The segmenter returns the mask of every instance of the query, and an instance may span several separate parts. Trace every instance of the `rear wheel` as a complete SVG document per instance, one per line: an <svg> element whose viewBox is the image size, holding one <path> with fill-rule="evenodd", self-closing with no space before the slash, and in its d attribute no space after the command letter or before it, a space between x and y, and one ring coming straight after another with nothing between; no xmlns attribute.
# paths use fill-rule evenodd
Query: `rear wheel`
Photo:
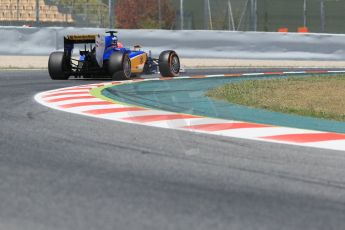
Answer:
<svg viewBox="0 0 345 230"><path fill-rule="evenodd" d="M127 80L131 79L131 62L129 57L128 54L124 54L119 52L115 52L110 56L108 64L108 72L114 81L115 80Z"/></svg>
<svg viewBox="0 0 345 230"><path fill-rule="evenodd" d="M66 80L69 78L69 74L67 70L68 70L65 58L64 52L54 52L50 54L48 64L48 69L51 79L56 80Z"/></svg>
<svg viewBox="0 0 345 230"><path fill-rule="evenodd" d="M159 59L159 68L160 72L163 77L175 77L179 75L180 69L180 61L178 56L176 52L175 51L167 50L169 51L164 51L160 54Z"/></svg>

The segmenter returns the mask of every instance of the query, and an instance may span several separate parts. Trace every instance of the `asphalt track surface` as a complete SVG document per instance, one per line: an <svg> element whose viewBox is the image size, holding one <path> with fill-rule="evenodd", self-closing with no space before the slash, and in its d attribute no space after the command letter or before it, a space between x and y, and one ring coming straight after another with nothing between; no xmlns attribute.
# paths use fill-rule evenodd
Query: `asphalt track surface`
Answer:
<svg viewBox="0 0 345 230"><path fill-rule="evenodd" d="M143 229L331 229L345 229L345 156L344 152L227 138L113 122L52 110L35 102L33 96L38 92L64 87L99 82L78 80L60 81L51 81L46 71L1 71L0 79L0 229ZM210 74L225 70L210 70L203 73ZM226 70L232 72L245 70Z"/></svg>

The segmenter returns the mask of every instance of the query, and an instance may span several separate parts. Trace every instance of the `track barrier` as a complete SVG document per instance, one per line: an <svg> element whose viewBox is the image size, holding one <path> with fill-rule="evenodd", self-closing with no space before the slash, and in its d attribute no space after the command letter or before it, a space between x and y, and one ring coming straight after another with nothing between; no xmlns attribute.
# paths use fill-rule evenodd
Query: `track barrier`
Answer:
<svg viewBox="0 0 345 230"><path fill-rule="evenodd" d="M119 30L119 38L126 48L139 43L146 50L152 50L153 55L158 55L162 50L171 49L176 50L181 57L192 58L218 58L241 59L273 59L296 60L345 60L345 35L334 34L292 33L254 32L212 31L197 31L187 30L181 31L159 30ZM102 34L109 29L91 28L62 28L58 27L36 28L10 27L0 27L0 55L47 55L56 50L63 49L63 36L67 34Z"/></svg>

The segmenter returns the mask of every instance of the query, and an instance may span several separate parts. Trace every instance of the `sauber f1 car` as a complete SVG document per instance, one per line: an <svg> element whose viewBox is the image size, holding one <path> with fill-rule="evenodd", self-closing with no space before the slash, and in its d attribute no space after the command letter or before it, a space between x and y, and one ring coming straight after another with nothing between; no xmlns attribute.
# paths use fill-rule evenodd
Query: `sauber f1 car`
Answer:
<svg viewBox="0 0 345 230"><path fill-rule="evenodd" d="M119 42L115 31L107 31L109 35L105 36L97 35L69 35L64 37L64 52L57 51L50 54L48 65L48 69L50 76L53 80L67 80L70 76L87 78L104 77L109 77L115 80L127 80L134 76L141 74L151 74L160 72L163 77L175 77L179 75L180 69L180 61L176 52L171 50L163 51L158 58L151 58L151 52L147 53L141 50L140 46L136 46L132 49L126 48ZM73 50L76 44L84 44L83 50L79 50L79 58L73 57Z"/></svg>

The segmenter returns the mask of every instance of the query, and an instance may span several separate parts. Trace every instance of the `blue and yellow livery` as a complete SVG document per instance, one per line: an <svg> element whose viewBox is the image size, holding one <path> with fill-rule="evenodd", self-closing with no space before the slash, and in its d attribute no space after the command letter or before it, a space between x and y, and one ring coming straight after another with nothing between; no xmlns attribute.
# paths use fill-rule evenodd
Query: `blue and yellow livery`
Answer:
<svg viewBox="0 0 345 230"><path fill-rule="evenodd" d="M50 76L53 80L62 80L67 79L71 76L88 78L103 77L110 77L114 80L127 80L134 76L141 74L152 74L160 72L163 77L174 77L179 75L180 69L180 61L178 56L175 51L170 50L164 51L160 54L159 58L152 58L150 53L143 52L140 46L136 46L132 49L124 47L119 41L115 31L108 31L106 36L102 36L98 34L90 35L69 35L64 37L64 52L51 52L48 63L48 69ZM74 58L73 51L76 44L84 44L84 49L79 51L79 59Z"/></svg>

